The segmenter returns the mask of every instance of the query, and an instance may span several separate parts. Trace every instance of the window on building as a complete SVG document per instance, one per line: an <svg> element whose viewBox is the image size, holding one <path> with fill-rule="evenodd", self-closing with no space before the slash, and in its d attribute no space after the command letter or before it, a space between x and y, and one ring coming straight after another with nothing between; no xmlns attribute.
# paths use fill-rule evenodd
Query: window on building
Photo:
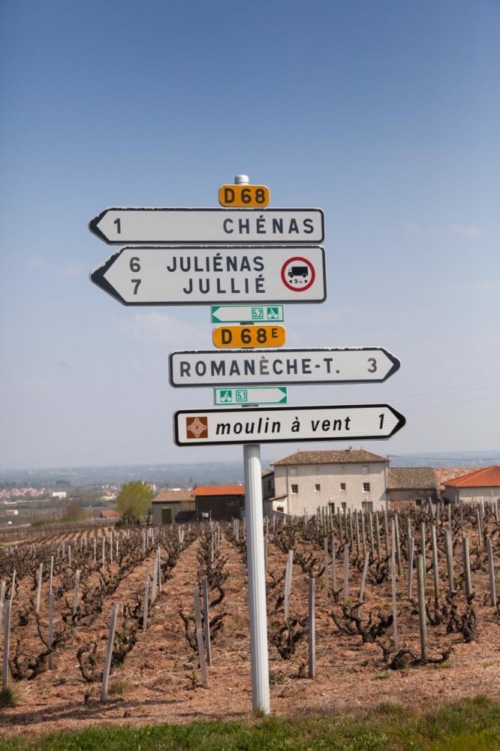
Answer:
<svg viewBox="0 0 500 751"><path fill-rule="evenodd" d="M362 473L364 474L368 474L369 470L369 467L367 465L363 465L365 466L362 466Z"/></svg>
<svg viewBox="0 0 500 751"><path fill-rule="evenodd" d="M296 494L298 493L298 484L292 484L291 487L291 493Z"/></svg>
<svg viewBox="0 0 500 751"><path fill-rule="evenodd" d="M417 506L422 506L422 500L420 499L416 499L415 502Z"/></svg>
<svg viewBox="0 0 500 751"><path fill-rule="evenodd" d="M372 502L364 501L366 502L362 502L362 511L368 513L372 512L373 510L373 504Z"/></svg>
<svg viewBox="0 0 500 751"><path fill-rule="evenodd" d="M341 505L344 512L345 512L347 507L347 503L346 502L342 502Z"/></svg>
<svg viewBox="0 0 500 751"><path fill-rule="evenodd" d="M363 483L363 491L366 492L370 492L370 483Z"/></svg>
<svg viewBox="0 0 500 751"><path fill-rule="evenodd" d="M267 480L267 488L268 490L272 490L272 480Z"/></svg>
<svg viewBox="0 0 500 751"><path fill-rule="evenodd" d="M341 491L345 491L346 489L346 483L342 483L344 482L340 483L340 489Z"/></svg>
<svg viewBox="0 0 500 751"><path fill-rule="evenodd" d="M277 512L279 512L283 513L284 511L284 507L282 506L277 506L276 509Z"/></svg>
<svg viewBox="0 0 500 751"><path fill-rule="evenodd" d="M315 491L320 491L321 489L321 485L317 483L316 485L315 483Z"/></svg>
<svg viewBox="0 0 500 751"><path fill-rule="evenodd" d="M333 514L335 513L335 503L331 501L330 501L328 505L329 507L330 513Z"/></svg>

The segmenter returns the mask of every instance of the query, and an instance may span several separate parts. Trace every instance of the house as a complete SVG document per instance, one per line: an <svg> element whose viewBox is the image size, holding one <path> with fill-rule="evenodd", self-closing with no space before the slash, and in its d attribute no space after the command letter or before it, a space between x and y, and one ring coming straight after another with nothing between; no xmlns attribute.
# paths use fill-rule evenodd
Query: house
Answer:
<svg viewBox="0 0 500 751"><path fill-rule="evenodd" d="M275 474L273 470L262 470L262 499L267 500L275 495L275 487L274 476Z"/></svg>
<svg viewBox="0 0 500 751"><path fill-rule="evenodd" d="M230 520L234 518L240 518L243 514L245 495L245 486L241 485L213 486L199 486L192 491L196 504L196 515L199 520L206 518L213 520Z"/></svg>
<svg viewBox="0 0 500 751"><path fill-rule="evenodd" d="M479 502L482 500L494 501L492 500L500 500L500 466L492 465L444 482L444 497L447 501L452 503L467 502Z"/></svg>
<svg viewBox="0 0 500 751"><path fill-rule="evenodd" d="M154 525L170 524L173 522L178 522L188 521L195 517L195 499L190 489L179 489L175 490L161 490L152 501L152 517Z"/></svg>
<svg viewBox="0 0 500 751"><path fill-rule="evenodd" d="M439 482L433 467L403 467L401 468L388 468L388 476L387 495L389 508L396 510L406 508L410 505L422 506L430 499L433 503L439 499Z"/></svg>
<svg viewBox="0 0 500 751"><path fill-rule="evenodd" d="M113 509L102 509L100 513L100 518L104 519L108 519L109 521L113 521L117 522L120 517L120 513L117 511Z"/></svg>
<svg viewBox="0 0 500 751"><path fill-rule="evenodd" d="M328 506L334 513L337 508L371 511L381 510L387 507L387 485L388 459L362 449L357 449L325 451L300 451L272 463L274 474L275 495L264 501L264 511L268 515L278 512L294 515L314 514L319 506Z"/></svg>

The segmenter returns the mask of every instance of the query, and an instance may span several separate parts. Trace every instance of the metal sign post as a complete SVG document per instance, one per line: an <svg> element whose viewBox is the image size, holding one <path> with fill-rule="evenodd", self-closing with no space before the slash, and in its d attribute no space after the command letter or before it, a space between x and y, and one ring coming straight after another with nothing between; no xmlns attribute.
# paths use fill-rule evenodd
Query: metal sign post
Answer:
<svg viewBox="0 0 500 751"><path fill-rule="evenodd" d="M266 590L263 519L262 480L259 444L244 444L243 449L243 462L244 466L247 550L251 666L252 688L252 709L266 714L270 714L270 692L269 677ZM244 175L235 176L235 184L240 185L249 184L249 178Z"/></svg>
<svg viewBox="0 0 500 751"><path fill-rule="evenodd" d="M270 713L270 692L269 681L265 567L264 548L262 490L260 451L260 444L248 444L243 446L245 493L248 579L250 636L252 690L252 707L254 711L260 711L266 714Z"/></svg>

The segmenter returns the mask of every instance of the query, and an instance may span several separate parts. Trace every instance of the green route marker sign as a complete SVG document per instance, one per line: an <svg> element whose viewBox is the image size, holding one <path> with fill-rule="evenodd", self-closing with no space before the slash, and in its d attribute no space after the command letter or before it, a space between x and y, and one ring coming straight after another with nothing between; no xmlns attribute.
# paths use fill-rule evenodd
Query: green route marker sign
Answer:
<svg viewBox="0 0 500 751"><path fill-rule="evenodd" d="M214 388L214 405L232 405L239 406L243 405L274 404L287 404L287 387L263 387L261 388Z"/></svg>
<svg viewBox="0 0 500 751"><path fill-rule="evenodd" d="M269 305L248 306L240 305L211 306L211 323L247 323L270 322L284 322L284 305Z"/></svg>

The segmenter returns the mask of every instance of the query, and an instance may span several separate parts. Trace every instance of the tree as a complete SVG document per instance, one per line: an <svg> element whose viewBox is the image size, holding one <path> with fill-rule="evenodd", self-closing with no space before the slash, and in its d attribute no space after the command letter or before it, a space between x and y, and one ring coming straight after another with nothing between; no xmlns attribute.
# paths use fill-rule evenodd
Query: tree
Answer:
<svg viewBox="0 0 500 751"><path fill-rule="evenodd" d="M73 501L65 506L62 521L67 522L80 522L86 520L86 514L81 504L77 501Z"/></svg>
<svg viewBox="0 0 500 751"><path fill-rule="evenodd" d="M122 520L126 523L138 523L143 515L146 513L154 495L148 484L142 481L134 481L124 484L121 488L116 499L116 508L120 514Z"/></svg>

